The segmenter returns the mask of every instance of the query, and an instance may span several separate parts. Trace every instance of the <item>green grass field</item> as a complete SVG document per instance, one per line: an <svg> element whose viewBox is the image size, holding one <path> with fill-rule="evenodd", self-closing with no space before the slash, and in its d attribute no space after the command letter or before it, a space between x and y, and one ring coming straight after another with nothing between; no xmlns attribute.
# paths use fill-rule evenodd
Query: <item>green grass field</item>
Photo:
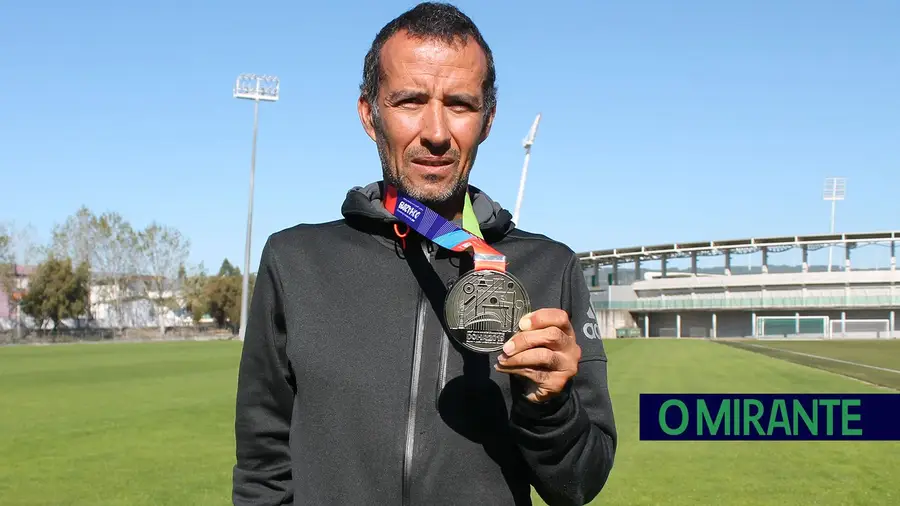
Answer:
<svg viewBox="0 0 900 506"><path fill-rule="evenodd" d="M235 376L241 343L233 342L73 345L0 348L0 505L58 505L199 506L230 504L230 482L233 459L232 425ZM897 477L900 443L864 442L642 442L638 440L638 394L646 393L880 392L886 389L792 361L798 355L773 357L774 351L744 349L701 340L628 340L606 341L610 359L610 381L621 439L617 461L606 489L593 504L652 505L900 505L900 482ZM770 347L785 346L804 353L853 361L875 360L885 368L900 370L899 342L837 343L763 343Z"/></svg>
<svg viewBox="0 0 900 506"><path fill-rule="evenodd" d="M788 340L754 341L744 340L722 341L723 343L769 356L825 370L864 381L872 384L900 390L900 339L884 341L859 340L811 341L792 341Z"/></svg>

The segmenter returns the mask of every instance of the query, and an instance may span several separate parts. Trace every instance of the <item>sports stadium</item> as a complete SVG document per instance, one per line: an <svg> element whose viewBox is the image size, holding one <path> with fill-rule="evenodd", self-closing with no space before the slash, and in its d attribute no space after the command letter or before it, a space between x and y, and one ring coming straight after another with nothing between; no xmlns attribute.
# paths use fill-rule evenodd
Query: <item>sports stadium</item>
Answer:
<svg viewBox="0 0 900 506"><path fill-rule="evenodd" d="M744 338L845 339L896 338L895 312L900 306L900 296L896 289L900 276L896 269L895 244L900 237L900 231L873 232L718 240L618 248L579 253L603 337ZM791 254L800 259L792 265L771 263L772 255ZM854 267L852 253L862 249L875 252L865 258L864 267ZM810 256L828 249L828 265L811 265ZM759 265L738 261L755 256L760 258ZM673 263L689 261L688 268L673 268ZM714 263L712 267L698 268L700 260ZM838 261L830 261L835 250L843 257Z"/></svg>
<svg viewBox="0 0 900 506"><path fill-rule="evenodd" d="M639 397L646 393L896 393L900 388L900 339L895 338L894 312L900 304L900 295L895 295L894 245L900 231L819 236L775 237L658 245L584 252L580 254L609 357L609 382L619 436L615 467L602 493L589 504L757 506L761 504L849 506L900 504L896 465L900 442L830 441L701 441L681 443L641 440ZM211 506L229 503L234 447L234 391L241 341L185 341L61 346L0 346L0 435L0 443L0 503L28 506L65 505ZM831 249L840 267L815 261ZM534 506L548 505L535 491Z"/></svg>

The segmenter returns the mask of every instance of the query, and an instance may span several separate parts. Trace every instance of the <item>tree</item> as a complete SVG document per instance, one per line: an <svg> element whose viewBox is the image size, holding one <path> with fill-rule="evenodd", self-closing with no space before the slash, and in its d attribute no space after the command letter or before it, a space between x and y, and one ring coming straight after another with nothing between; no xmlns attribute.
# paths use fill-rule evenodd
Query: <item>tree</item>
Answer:
<svg viewBox="0 0 900 506"><path fill-rule="evenodd" d="M15 247L15 257L21 265L25 265L40 264L46 257L44 249L35 239L36 231L33 226L29 225L27 227L21 228L14 228L13 239L13 243Z"/></svg>
<svg viewBox="0 0 900 506"><path fill-rule="evenodd" d="M236 332L240 317L240 307L242 279L238 274L228 276L217 276L210 279L206 286L206 295L208 306L208 312L220 328L230 328L232 333Z"/></svg>
<svg viewBox="0 0 900 506"><path fill-rule="evenodd" d="M30 225L19 229L12 221L7 223L0 223L0 248L2 259L7 263L24 265L33 262L40 263L40 257L42 252L42 248L36 244L33 238L34 233L34 227Z"/></svg>
<svg viewBox="0 0 900 506"><path fill-rule="evenodd" d="M11 234L8 225L0 223L0 262L8 258L11 252L12 248L11 249L12 241Z"/></svg>
<svg viewBox="0 0 900 506"><path fill-rule="evenodd" d="M239 268L232 265L226 257L221 265L217 276L228 276L241 275Z"/></svg>
<svg viewBox="0 0 900 506"><path fill-rule="evenodd" d="M58 258L51 256L48 260L39 265L37 270L30 282L28 293L23 297L21 305L23 312L33 317L41 328L46 321L51 321L55 329L59 329L62 320L72 318L78 318L84 315L88 298L89 276L88 264L84 261L74 270L71 258Z"/></svg>
<svg viewBox="0 0 900 506"><path fill-rule="evenodd" d="M179 302L176 297L176 289L175 282L178 277L179 271L186 261L189 253L190 242L178 230L153 222L137 235L140 272L146 273L144 287L145 295L154 305L158 320L161 335L165 333L165 314L167 309L178 310Z"/></svg>
<svg viewBox="0 0 900 506"><path fill-rule="evenodd" d="M184 268L183 277L184 281L182 285L184 304L185 309L191 314L192 320L195 325L199 323L201 319L209 310L209 306L206 292L208 283L210 279L206 274L202 261L190 275Z"/></svg>
<svg viewBox="0 0 900 506"><path fill-rule="evenodd" d="M92 263L95 259L96 237L94 226L96 222L96 218L92 211L85 206L81 206L75 213L67 218L65 222L54 226L51 233L51 242L47 252L48 256L59 259L68 258L72 260L73 265L81 266L87 264L88 286L91 286L93 280L91 275ZM93 316L89 302L86 309L88 319L92 320Z"/></svg>
<svg viewBox="0 0 900 506"><path fill-rule="evenodd" d="M13 248L13 242L11 232L6 224L0 224L0 291L8 295L8 308L11 314L16 304L12 296L13 292L17 289L16 276L16 267Z"/></svg>
<svg viewBox="0 0 900 506"><path fill-rule="evenodd" d="M33 240L33 227L17 228L14 223L0 223L0 291L7 293L8 314L12 314L16 311L17 301L11 296L21 288L18 272L18 266L27 265L31 262L39 259L40 249Z"/></svg>
<svg viewBox="0 0 900 506"><path fill-rule="evenodd" d="M56 258L70 258L75 266L93 261L95 239L93 234L96 217L86 206L82 206L62 224L58 224L53 227L51 234L51 242L48 253Z"/></svg>
<svg viewBox="0 0 900 506"><path fill-rule="evenodd" d="M138 236L129 223L120 215L114 212L108 212L90 219L90 234L94 239L91 252L96 282L104 288L98 291L101 302L111 302L116 320L110 324L123 327L122 317L125 299L129 296L129 287L136 273L136 265L138 261Z"/></svg>
<svg viewBox="0 0 900 506"><path fill-rule="evenodd" d="M205 302L204 310L215 320L219 328L229 328L233 333L237 333L240 320L242 281L242 273L226 258L222 263L217 275L205 279L203 294ZM255 275L251 275L249 280L251 294L255 283Z"/></svg>

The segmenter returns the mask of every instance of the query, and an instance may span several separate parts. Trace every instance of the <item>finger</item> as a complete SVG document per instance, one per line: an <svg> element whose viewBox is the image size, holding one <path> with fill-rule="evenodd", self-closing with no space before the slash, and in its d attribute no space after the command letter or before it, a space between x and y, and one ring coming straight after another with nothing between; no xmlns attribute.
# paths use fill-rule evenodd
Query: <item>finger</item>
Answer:
<svg viewBox="0 0 900 506"><path fill-rule="evenodd" d="M517 333L503 345L503 352L510 357L529 349L543 347L553 350L558 350L562 349L566 346L569 336L560 329L555 327L551 327L542 329Z"/></svg>
<svg viewBox="0 0 900 506"><path fill-rule="evenodd" d="M524 367L505 367L499 364L494 366L498 372L505 373L528 379L538 385L542 385L548 383L551 379L554 372L538 368Z"/></svg>
<svg viewBox="0 0 900 506"><path fill-rule="evenodd" d="M564 356L548 348L543 347L539 347L522 351L512 356L508 356L505 354L498 355L498 361L501 366L509 368L514 367L537 368L552 370L559 370L563 368Z"/></svg>
<svg viewBox="0 0 900 506"><path fill-rule="evenodd" d="M550 308L543 308L523 316L519 323L519 328L524 331L535 330L546 328L555 327L562 329L566 332L571 329L568 313L562 309Z"/></svg>

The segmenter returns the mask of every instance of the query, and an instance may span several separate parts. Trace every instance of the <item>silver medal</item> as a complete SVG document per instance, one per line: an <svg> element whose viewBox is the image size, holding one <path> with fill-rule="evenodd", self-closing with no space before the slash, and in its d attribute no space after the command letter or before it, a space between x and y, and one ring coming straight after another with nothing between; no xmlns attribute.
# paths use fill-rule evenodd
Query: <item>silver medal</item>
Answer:
<svg viewBox="0 0 900 506"><path fill-rule="evenodd" d="M501 350L506 341L519 331L518 322L523 316L531 311L530 299L522 283L512 275L506 272L491 270L482 270L468 272L455 283L446 297L444 310L446 321L453 338L463 346L475 352L489 353Z"/></svg>

